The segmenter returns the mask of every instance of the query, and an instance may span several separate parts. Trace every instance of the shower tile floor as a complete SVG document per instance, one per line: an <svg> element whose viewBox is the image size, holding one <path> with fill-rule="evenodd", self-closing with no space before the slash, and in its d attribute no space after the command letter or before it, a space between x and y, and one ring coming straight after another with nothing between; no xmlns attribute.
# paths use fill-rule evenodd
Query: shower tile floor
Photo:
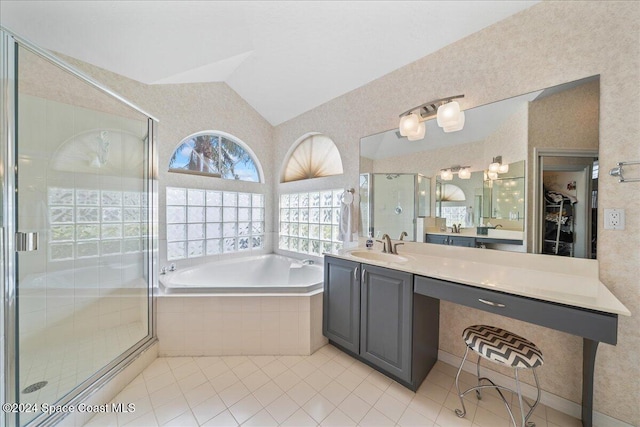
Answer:
<svg viewBox="0 0 640 427"><path fill-rule="evenodd" d="M147 334L147 325L140 322L134 322L98 331L90 336L82 338L78 335L66 340L44 339L37 348L21 349L20 368L20 402L25 403L54 403L75 387L90 377L101 367L109 363L113 357L129 348ZM46 380L46 386L34 392L24 393L25 387ZM21 421L29 421L35 414L22 414Z"/></svg>
<svg viewBox="0 0 640 427"><path fill-rule="evenodd" d="M221 426L333 426L510 427L510 422L503 403L494 391L487 390L479 402L471 392L466 399L467 416L461 420L452 412L459 404L454 382L456 367L438 361L416 394L330 345L326 345L311 356L232 356L210 357L163 357L155 360L113 400L118 403L135 403L136 412L99 414L86 423L84 427ZM540 404L532 418L538 427L569 427L582 425L580 420ZM463 372L461 381L466 387L475 383L475 377Z"/></svg>

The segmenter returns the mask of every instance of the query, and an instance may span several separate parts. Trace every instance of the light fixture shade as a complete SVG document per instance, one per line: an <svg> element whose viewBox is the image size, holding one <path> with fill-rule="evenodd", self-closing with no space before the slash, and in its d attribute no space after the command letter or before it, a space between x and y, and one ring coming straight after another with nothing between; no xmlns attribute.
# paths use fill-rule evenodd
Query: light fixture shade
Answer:
<svg viewBox="0 0 640 427"><path fill-rule="evenodd" d="M418 130L414 133L407 134L407 137L409 141L415 141L423 139L425 135L426 129L426 127L424 122L420 122L418 126Z"/></svg>
<svg viewBox="0 0 640 427"><path fill-rule="evenodd" d="M443 127L449 127L457 125L459 120L460 113L460 109L459 105L456 101L452 101L442 105L438 107L437 114L437 122L438 126Z"/></svg>
<svg viewBox="0 0 640 427"><path fill-rule="evenodd" d="M509 164L501 164L498 169L498 173L502 173L500 174L507 173L509 170Z"/></svg>
<svg viewBox="0 0 640 427"><path fill-rule="evenodd" d="M489 165L489 172L498 173L499 169L501 165L499 162L494 162Z"/></svg>
<svg viewBox="0 0 640 427"><path fill-rule="evenodd" d="M471 175L470 168L463 168L459 170L458 174L459 178L464 179L470 179Z"/></svg>
<svg viewBox="0 0 640 427"><path fill-rule="evenodd" d="M449 181L453 179L453 172L449 169L444 169L446 170L441 170L441 174L440 172L441 179L445 181Z"/></svg>
<svg viewBox="0 0 640 427"><path fill-rule="evenodd" d="M498 173L496 172L489 171L487 175L490 180L494 180L498 178Z"/></svg>
<svg viewBox="0 0 640 427"><path fill-rule="evenodd" d="M400 118L399 129L401 136L407 136L412 134L416 134L419 130L420 123L419 116L414 113L410 113Z"/></svg>
<svg viewBox="0 0 640 427"><path fill-rule="evenodd" d="M463 129L465 122L465 113L461 111L458 115L458 119L456 123L452 125L443 127L443 131L446 133L458 131Z"/></svg>

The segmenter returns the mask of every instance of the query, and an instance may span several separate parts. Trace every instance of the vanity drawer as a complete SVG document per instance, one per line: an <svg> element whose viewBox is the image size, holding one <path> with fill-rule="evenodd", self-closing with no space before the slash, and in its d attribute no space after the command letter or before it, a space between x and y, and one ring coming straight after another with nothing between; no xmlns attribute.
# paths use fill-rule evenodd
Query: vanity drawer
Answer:
<svg viewBox="0 0 640 427"><path fill-rule="evenodd" d="M555 303L490 290L421 276L415 276L414 283L414 292L420 294L459 304L551 328L577 335L594 340L615 345L617 340L617 315L573 307Z"/></svg>

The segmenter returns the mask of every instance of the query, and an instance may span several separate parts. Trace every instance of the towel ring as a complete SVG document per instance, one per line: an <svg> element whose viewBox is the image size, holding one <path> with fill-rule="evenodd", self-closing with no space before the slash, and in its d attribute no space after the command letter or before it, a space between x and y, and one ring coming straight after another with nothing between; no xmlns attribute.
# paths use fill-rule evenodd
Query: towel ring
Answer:
<svg viewBox="0 0 640 427"><path fill-rule="evenodd" d="M340 199L341 203L345 204L349 204L353 203L355 190L352 188L348 189L347 189L341 194Z"/></svg>

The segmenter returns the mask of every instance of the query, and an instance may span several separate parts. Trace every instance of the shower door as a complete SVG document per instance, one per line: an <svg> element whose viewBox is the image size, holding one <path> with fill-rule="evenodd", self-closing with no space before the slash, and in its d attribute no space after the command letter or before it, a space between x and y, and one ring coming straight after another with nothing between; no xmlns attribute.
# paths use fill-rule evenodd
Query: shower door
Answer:
<svg viewBox="0 0 640 427"><path fill-rule="evenodd" d="M375 237L379 239L382 234L387 234L393 239L397 239L404 230L408 235L407 240L416 241L416 174L382 173L372 174L371 197L372 206L371 213L371 226L374 230Z"/></svg>
<svg viewBox="0 0 640 427"><path fill-rule="evenodd" d="M16 42L8 44L14 53L15 67L12 92L15 99L13 148L15 166L15 207L10 214L15 234L15 271L12 279L15 304L8 311L5 321L15 324L10 339L15 344L14 364L6 379L15 383L7 393L7 401L39 404L66 403L86 392L111 369L151 340L152 238L153 231L151 171L153 119L30 45ZM39 412L24 412L11 422L23 426L44 417Z"/></svg>

